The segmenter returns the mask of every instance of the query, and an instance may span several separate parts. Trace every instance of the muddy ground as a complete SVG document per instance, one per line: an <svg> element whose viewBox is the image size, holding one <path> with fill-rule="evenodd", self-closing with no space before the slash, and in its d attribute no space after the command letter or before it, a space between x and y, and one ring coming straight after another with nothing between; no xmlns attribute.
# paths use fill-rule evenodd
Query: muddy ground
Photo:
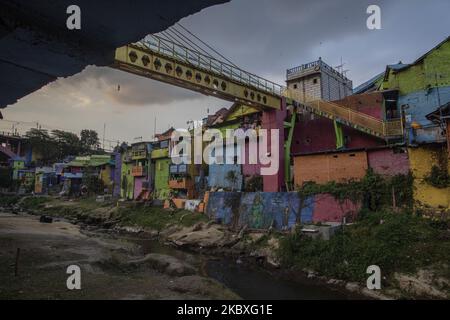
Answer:
<svg viewBox="0 0 450 320"><path fill-rule="evenodd" d="M131 242L84 231L80 227L64 221L57 220L50 224L39 222L39 217L21 214L0 213L0 299L235 299L240 298L221 284L209 278L201 276L197 267L188 266L182 261L165 261L163 256L157 256L158 261L144 257L137 245ZM67 290L66 281L69 276L66 272L68 265L78 265L81 269L81 290ZM18 247L20 251L17 276L15 276L15 264Z"/></svg>

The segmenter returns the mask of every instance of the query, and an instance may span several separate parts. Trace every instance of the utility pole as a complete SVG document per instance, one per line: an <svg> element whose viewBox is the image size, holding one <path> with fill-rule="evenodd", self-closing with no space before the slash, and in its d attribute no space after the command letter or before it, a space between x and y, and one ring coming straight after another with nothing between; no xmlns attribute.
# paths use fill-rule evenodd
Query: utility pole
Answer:
<svg viewBox="0 0 450 320"><path fill-rule="evenodd" d="M105 141L106 127L106 123L104 123L103 138L103 152L105 149Z"/></svg>

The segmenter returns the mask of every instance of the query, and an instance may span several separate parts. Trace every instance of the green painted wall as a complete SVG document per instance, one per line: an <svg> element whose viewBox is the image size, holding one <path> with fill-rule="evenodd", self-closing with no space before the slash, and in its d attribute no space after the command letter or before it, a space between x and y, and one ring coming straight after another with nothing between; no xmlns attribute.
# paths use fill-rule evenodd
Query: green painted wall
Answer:
<svg viewBox="0 0 450 320"><path fill-rule="evenodd" d="M134 198L134 178L131 173L133 163L124 163L123 161L121 168L121 197L125 198L130 199L130 200Z"/></svg>
<svg viewBox="0 0 450 320"><path fill-rule="evenodd" d="M237 108L227 116L225 121L233 121L239 119L244 116L247 115L260 112L261 111L257 109L249 106L244 105L242 106L235 107Z"/></svg>
<svg viewBox="0 0 450 320"><path fill-rule="evenodd" d="M17 180L18 178L18 171L25 168L25 162L21 160L17 160L13 162L13 180Z"/></svg>
<svg viewBox="0 0 450 320"><path fill-rule="evenodd" d="M165 199L168 193L169 189L168 183L169 181L169 168L171 161L170 159L166 158L164 159L157 159L155 162L155 194L156 198L161 199Z"/></svg>
<svg viewBox="0 0 450 320"><path fill-rule="evenodd" d="M416 64L398 72L394 70L390 70L387 78L382 85L382 89L400 89L400 95L406 95L413 92L424 90L426 90L431 87L439 87L450 86L450 40L448 40L439 47L430 52L423 60Z"/></svg>

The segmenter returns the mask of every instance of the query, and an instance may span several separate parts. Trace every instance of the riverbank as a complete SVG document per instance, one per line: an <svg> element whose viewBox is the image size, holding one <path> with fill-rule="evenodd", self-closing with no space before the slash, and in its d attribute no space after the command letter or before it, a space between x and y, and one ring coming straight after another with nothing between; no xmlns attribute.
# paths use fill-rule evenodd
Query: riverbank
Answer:
<svg viewBox="0 0 450 320"><path fill-rule="evenodd" d="M113 300L120 299L176 299L187 300L210 299L240 299L237 295L215 280L201 274L196 260L183 261L167 255L159 254L143 254L138 246L129 241L83 230L77 225L56 219L51 223L39 223L39 217L22 214L16 214L0 213L0 282L0 299L42 299L46 300L63 299ZM65 272L70 265L78 265L81 270L81 290L68 290L66 284L69 275Z"/></svg>
<svg viewBox="0 0 450 320"><path fill-rule="evenodd" d="M447 264L449 251L448 225L399 214L395 216L389 213L370 215L369 219L348 227L330 241L312 240L297 233L283 234L275 232L257 232L243 229L238 232L234 232L225 227L211 222L202 214L183 211L167 211L160 208L146 207L135 203L98 202L94 200L68 201L57 199L35 197L15 200L9 205L15 210L21 210L32 213L63 217L76 224L82 224L87 228L104 229L111 233L120 233L127 232L183 249L216 256L227 256L239 263L257 264L287 279L307 279L341 290L345 290L360 297L364 296L376 299L423 298L444 299L449 297L449 270ZM383 289L379 291L371 291L365 288L366 265L379 264L382 269L382 278Z"/></svg>

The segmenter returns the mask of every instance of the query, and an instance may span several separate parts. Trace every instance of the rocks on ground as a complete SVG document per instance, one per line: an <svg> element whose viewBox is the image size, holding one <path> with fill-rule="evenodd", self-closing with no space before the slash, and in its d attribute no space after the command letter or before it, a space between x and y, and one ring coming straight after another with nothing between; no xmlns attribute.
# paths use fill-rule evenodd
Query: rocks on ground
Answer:
<svg viewBox="0 0 450 320"><path fill-rule="evenodd" d="M203 277L196 275L190 275L192 276L187 276L176 278L169 284L169 288L174 291L179 292L185 294L204 296L210 297L213 299L228 300L236 300L241 298L223 285L216 281L212 279Z"/></svg>
<svg viewBox="0 0 450 320"><path fill-rule="evenodd" d="M446 279L439 277L435 276L435 273L430 270L421 270L416 273L418 274L410 275L397 273L393 276L397 282L400 289L409 295L420 297L427 297L437 299L448 299L450 291L450 282Z"/></svg>
<svg viewBox="0 0 450 320"><path fill-rule="evenodd" d="M129 265L137 267L149 267L171 276L181 276L192 275L196 273L196 269L191 265L176 258L172 256L160 254L147 254L144 258L130 261Z"/></svg>

